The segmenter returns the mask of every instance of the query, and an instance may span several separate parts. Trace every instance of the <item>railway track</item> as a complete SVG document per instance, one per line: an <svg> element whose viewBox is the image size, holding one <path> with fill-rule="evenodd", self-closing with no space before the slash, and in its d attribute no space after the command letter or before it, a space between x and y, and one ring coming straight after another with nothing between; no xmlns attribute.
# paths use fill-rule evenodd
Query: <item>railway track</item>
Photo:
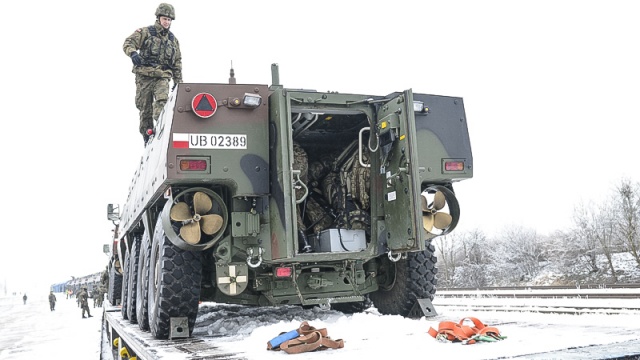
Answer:
<svg viewBox="0 0 640 360"><path fill-rule="evenodd" d="M555 313L564 314L640 314L640 284L611 286L593 285L577 287L541 287L492 287L473 289L439 289L433 302L435 308L442 308L486 311L519 312Z"/></svg>
<svg viewBox="0 0 640 360"><path fill-rule="evenodd" d="M517 286L495 287L469 287L449 288L443 287L438 289L438 291L463 291L484 290L482 291L491 290L552 290L585 289L596 289L600 290L607 289L640 289L640 283L636 284L583 284L572 286Z"/></svg>

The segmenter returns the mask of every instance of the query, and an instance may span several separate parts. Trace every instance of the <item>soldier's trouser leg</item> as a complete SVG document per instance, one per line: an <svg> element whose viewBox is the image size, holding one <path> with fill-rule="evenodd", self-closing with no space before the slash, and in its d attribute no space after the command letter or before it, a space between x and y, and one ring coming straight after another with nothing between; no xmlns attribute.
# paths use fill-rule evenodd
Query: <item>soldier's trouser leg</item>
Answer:
<svg viewBox="0 0 640 360"><path fill-rule="evenodd" d="M153 120L157 121L167 101L169 92L169 79L165 78L158 78L154 80L153 91L153 95L155 100L153 104Z"/></svg>
<svg viewBox="0 0 640 360"><path fill-rule="evenodd" d="M152 78L140 75L136 75L136 93L135 100L136 106L139 111L140 122L139 125L139 130L142 135L145 142L148 138L146 131L153 128L153 82L154 78Z"/></svg>

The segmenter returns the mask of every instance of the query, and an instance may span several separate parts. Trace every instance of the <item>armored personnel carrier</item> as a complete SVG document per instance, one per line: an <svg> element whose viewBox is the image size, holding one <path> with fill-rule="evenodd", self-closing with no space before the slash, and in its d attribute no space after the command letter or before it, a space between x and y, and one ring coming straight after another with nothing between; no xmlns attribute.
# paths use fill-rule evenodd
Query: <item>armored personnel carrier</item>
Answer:
<svg viewBox="0 0 640 360"><path fill-rule="evenodd" d="M272 85L237 84L233 72L228 83L182 83L174 90L158 120L129 187L125 205L108 205L108 217L116 225L111 249L109 299L112 304L122 304L122 316L158 338L189 337L193 329L199 301L264 306L292 305L329 307L354 313L372 305L381 313L407 316L419 299L432 299L436 290L436 258L431 240L454 230L461 214L452 184L473 177L473 160L462 98L422 94L407 90L386 95L350 94L284 88L279 82L278 65L272 64Z"/></svg>

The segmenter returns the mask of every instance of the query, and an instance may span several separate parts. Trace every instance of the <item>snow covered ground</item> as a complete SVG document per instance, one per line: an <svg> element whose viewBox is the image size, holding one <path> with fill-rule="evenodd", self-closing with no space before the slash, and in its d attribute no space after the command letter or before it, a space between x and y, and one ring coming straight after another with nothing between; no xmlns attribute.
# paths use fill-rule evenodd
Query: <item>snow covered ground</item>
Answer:
<svg viewBox="0 0 640 360"><path fill-rule="evenodd" d="M22 294L8 297L0 297L0 360L11 360L62 359L66 358L85 359L99 359L102 315L100 308L90 308L93 317L84 319L75 299L66 299L63 294L56 294L57 300L55 311L50 311L48 300L48 290L38 294L29 292L27 302L23 305Z"/></svg>
<svg viewBox="0 0 640 360"><path fill-rule="evenodd" d="M295 355L265 350L267 342L281 332L296 329L303 320L318 328L327 328L330 338L344 340L345 348L309 353L297 357L308 359L348 359L368 357L415 356L427 357L440 356L464 359L527 358L588 358L592 359L613 358L640 353L640 312L634 311L619 315L597 314L569 315L532 313L455 310L436 307L438 317L415 320L394 316L382 316L374 309L361 314L345 315L336 311L323 311L292 306L277 308L252 308L202 303L194 335L216 345L222 353L237 354L238 358L253 359L284 359ZM79 359L98 359L100 355L101 308L92 309L93 318L83 319L74 299L66 300L62 294L56 294L59 300L55 312L49 311L46 292L38 297L32 293L25 306L19 296L0 298L0 360L55 359L71 357ZM456 321L469 316L475 317L487 324L496 326L507 339L499 342L470 345L438 342L427 333L430 327L437 328L440 321ZM570 352L548 353L555 350L563 350L571 347L577 348ZM168 353L166 359L176 359Z"/></svg>

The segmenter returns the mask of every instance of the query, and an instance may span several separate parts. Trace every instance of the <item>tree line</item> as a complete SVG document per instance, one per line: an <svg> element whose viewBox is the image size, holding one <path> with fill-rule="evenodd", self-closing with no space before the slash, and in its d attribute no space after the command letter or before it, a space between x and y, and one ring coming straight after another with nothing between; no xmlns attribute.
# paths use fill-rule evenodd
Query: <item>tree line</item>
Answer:
<svg viewBox="0 0 640 360"><path fill-rule="evenodd" d="M579 281L578 274L600 274L607 282L618 283L621 272L614 260L614 255L618 253L627 253L635 260L636 266L640 267L640 183L623 178L611 191L613 195L600 203L581 203L574 207L571 227L566 230L558 230L548 235L538 234L535 229L520 227L509 227L496 236L488 237L480 230L457 232L435 238L432 242L436 248L439 287L472 287L521 285L529 282L541 273L542 269L554 269L558 276L559 285L569 284L573 281Z"/></svg>

